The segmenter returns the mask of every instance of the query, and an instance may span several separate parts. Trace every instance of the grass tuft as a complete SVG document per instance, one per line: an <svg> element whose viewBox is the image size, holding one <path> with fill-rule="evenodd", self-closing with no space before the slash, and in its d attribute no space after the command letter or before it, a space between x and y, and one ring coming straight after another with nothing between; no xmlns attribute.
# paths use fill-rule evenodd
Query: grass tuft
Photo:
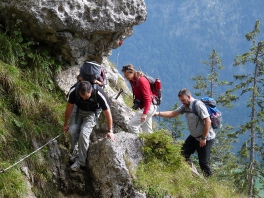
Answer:
<svg viewBox="0 0 264 198"><path fill-rule="evenodd" d="M43 50L36 50L32 48L35 42L23 40L20 31L15 31L9 34L0 32L0 42L7 45L0 45L0 143L0 169L5 168L17 162L21 159L35 150L33 141L40 146L44 144L56 136L61 133L63 113L65 106L65 97L63 92L57 88L57 84L54 79L54 74L59 71L61 66ZM31 156L24 161L30 169L30 174L34 179L32 183L36 197L49 197L56 196L55 187L50 172L46 170L50 163L43 159L47 152L47 148L44 147L41 151ZM27 179L19 169L20 163L14 167L10 168L6 173L0 175L0 197L27 197L28 192Z"/></svg>
<svg viewBox="0 0 264 198"><path fill-rule="evenodd" d="M143 149L144 153L144 159L138 167L134 181L135 187L139 190L147 194L147 197L152 198L176 197L193 198L193 197L198 198L242 198L243 196L237 193L237 192L227 180L225 183L218 181L215 177L205 178L202 176L194 176L189 165L184 160L180 153L181 144L174 142L172 137L162 130L161 131L157 131L152 134L141 134L140 137L144 140L144 145Z"/></svg>
<svg viewBox="0 0 264 198"><path fill-rule="evenodd" d="M25 197L25 196L27 193L28 189L26 180L24 176L21 172L21 171L15 168L13 168L8 171L8 172L0 174L0 197L10 198L17 197ZM5 162L0 162L0 166L3 167L7 167L11 164L9 164Z"/></svg>

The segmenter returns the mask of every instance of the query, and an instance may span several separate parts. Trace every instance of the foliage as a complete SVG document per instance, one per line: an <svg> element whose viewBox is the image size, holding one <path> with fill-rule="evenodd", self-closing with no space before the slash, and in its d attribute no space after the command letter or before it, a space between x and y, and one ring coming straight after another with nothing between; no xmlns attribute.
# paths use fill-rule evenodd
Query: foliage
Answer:
<svg viewBox="0 0 264 198"><path fill-rule="evenodd" d="M0 197L12 198L15 197L22 197L26 195L27 193L27 182L25 178L20 171L16 169L11 169L13 170L8 171L8 173L4 173L0 174ZM10 164L3 162L2 163L1 161L0 166L5 166L10 165Z"/></svg>
<svg viewBox="0 0 264 198"><path fill-rule="evenodd" d="M192 77L191 79L195 81L197 83L194 87L195 89L202 90L204 94L210 97L214 97L215 94L216 96L216 92L213 91L214 87L223 85L224 84L228 84L228 82L224 81L219 81L218 77L219 75L219 70L221 70L225 67L221 65L221 63L222 61L215 50L213 50L211 54L209 56L209 60L204 61L200 61L204 64L210 68L206 68L208 71L208 75L205 77L204 78L201 74L196 77ZM194 94L198 95L200 95L203 93L199 92Z"/></svg>
<svg viewBox="0 0 264 198"><path fill-rule="evenodd" d="M17 67L23 70L23 75L25 79L34 79L34 83L47 89L51 91L56 91L56 85L54 82L53 76L60 71L61 67L61 63L55 61L55 59L50 56L47 50L38 48L39 43L31 39L31 40L24 39L20 30L18 29L11 32L1 33L0 36L0 59L4 62ZM32 50L32 48L37 48L37 50Z"/></svg>
<svg viewBox="0 0 264 198"><path fill-rule="evenodd" d="M60 69L60 64L57 64L49 55L34 49L33 41L24 41L19 31L15 31L9 34L0 32L0 42L6 43L6 46L0 45L0 112L0 148L2 152L0 153L1 168L5 169L17 162L23 157L34 151L33 141L42 144L47 142L61 131L62 125L62 117L65 106L64 101L64 93L58 89L56 83L53 78L54 74ZM46 171L49 161L41 160L45 152L45 148L38 152L38 156L33 156L24 161L31 170L32 176L35 178L33 182L35 194L39 197L46 197L43 195L55 195L54 188L51 175ZM28 190L26 185L25 176L14 167L4 174L0 174L0 197L24 197L21 195L26 195Z"/></svg>
<svg viewBox="0 0 264 198"><path fill-rule="evenodd" d="M264 83L263 79L264 69L264 41L257 42L257 37L260 32L259 26L261 21L256 21L254 29L245 36L247 40L252 42L252 46L249 51L237 56L234 61L234 66L247 66L248 74L238 74L234 75L235 80L240 81L236 85L231 91L240 91L241 95L245 95L249 98L247 102L246 107L251 109L250 114L250 119L246 123L242 124L236 132L236 134L240 135L249 133L251 137L244 142L240 151L240 155L241 163L243 163L245 168L242 172L247 173L243 176L248 178L248 196L251 197L257 195L258 192L255 189L255 182L256 178L260 176L263 177L263 164L258 162L263 162L264 158L263 153L264 152L263 147L257 140L263 141L263 130L264 112L263 105L264 101L263 99L264 93L262 88Z"/></svg>
<svg viewBox="0 0 264 198"><path fill-rule="evenodd" d="M152 134L142 134L139 136L145 140L145 144L143 148L144 153L146 162L154 158L158 158L157 159L162 161L167 164L172 164L177 167L181 165L181 161L179 156L175 155L175 154L180 152L180 145L174 145L172 141L171 137L165 134L164 131L159 131L161 132L156 132Z"/></svg>
<svg viewBox="0 0 264 198"><path fill-rule="evenodd" d="M140 137L144 140L144 145L143 149L144 153L144 159L138 167L134 182L137 189L146 193L147 197L160 198L169 196L176 197L184 197L189 198L193 197L200 198L223 197L228 198L243 197L242 195L238 194L234 191L233 185L228 183L228 181L220 182L214 177L209 178L206 180L202 177L193 176L189 166L180 154L180 150L181 144L175 144L171 136L166 133L162 130L154 132L153 134L141 134Z"/></svg>
<svg viewBox="0 0 264 198"><path fill-rule="evenodd" d="M225 80L219 80L219 75L220 71L224 69L224 66L221 64L222 62L221 58L217 54L216 50L212 50L212 53L209 55L208 60L204 61L200 61L207 66L206 70L208 71L204 77L201 73L195 77L191 77L191 79L195 81L197 85L194 85L194 89L198 90L200 91L195 93L196 96L208 96L213 98L217 98L217 102L227 107L231 107L231 105L230 101L231 101L237 98L234 95L230 94L219 94L219 90L217 93L216 89L217 87L220 91L219 87L221 87L224 85L232 85L232 83Z"/></svg>

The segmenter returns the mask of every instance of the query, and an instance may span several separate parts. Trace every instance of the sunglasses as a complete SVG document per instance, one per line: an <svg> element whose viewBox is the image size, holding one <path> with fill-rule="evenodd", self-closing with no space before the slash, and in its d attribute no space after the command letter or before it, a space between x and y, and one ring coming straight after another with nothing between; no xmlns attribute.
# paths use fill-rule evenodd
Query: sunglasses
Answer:
<svg viewBox="0 0 264 198"><path fill-rule="evenodd" d="M133 71L133 69L129 66L123 66L122 71L123 72L129 71Z"/></svg>

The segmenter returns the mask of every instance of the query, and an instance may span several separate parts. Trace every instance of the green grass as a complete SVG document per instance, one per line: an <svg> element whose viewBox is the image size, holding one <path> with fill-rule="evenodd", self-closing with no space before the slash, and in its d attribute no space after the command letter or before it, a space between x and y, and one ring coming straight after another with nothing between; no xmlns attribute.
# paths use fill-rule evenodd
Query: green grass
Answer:
<svg viewBox="0 0 264 198"><path fill-rule="evenodd" d="M6 44L0 46L0 150L0 169L6 169L27 155L35 151L31 140L36 140L40 147L62 132L63 115L66 103L64 93L58 88L53 75L60 70L61 64L57 63L45 50L35 50L35 42L23 40L20 31L15 31L9 34L0 32L0 43ZM39 155L44 158L47 151L46 146L42 150L26 159L22 163L26 163L29 168L34 180L32 184L34 186L33 190L37 197L51 197L56 195L55 186L53 185L51 173L47 169L50 162L46 160L40 160ZM14 167L10 168L7 172L0 174L0 197L27 197L28 188L24 174L19 169L20 163Z"/></svg>
<svg viewBox="0 0 264 198"><path fill-rule="evenodd" d="M13 168L8 171L8 172L0 174L0 197L10 198L17 197L22 197L26 195L28 190L28 189L25 177L24 176L21 172L21 171L16 168ZM1 162L0 165L2 167L10 165L10 164L3 162Z"/></svg>
<svg viewBox="0 0 264 198"><path fill-rule="evenodd" d="M189 165L183 159L180 154L181 143L174 143L172 137L171 137L163 131L158 131L151 134L145 134L140 136L144 140L145 146L143 147L144 155L144 161L139 165L134 182L137 189L146 193L147 197L160 198L168 196L190 198L210 198L214 197L221 198L242 198L243 195L238 194L232 184L227 181L218 181L218 179L213 177L209 178L205 178L193 175Z"/></svg>
<svg viewBox="0 0 264 198"><path fill-rule="evenodd" d="M35 139L40 145L46 143L52 138L61 133L62 125L63 111L65 107L64 98L53 94L30 82L20 79L19 75L13 76L13 73L3 72L6 68L13 67L0 62L0 79L2 74L9 76L10 86L2 87L2 96L0 99L0 124L1 128L0 133L0 147L3 152L0 153L0 160L7 163L1 164L1 168L7 168L7 165L13 164L26 155L34 151L35 150L32 145L32 139ZM41 198L41 192L46 194L56 188L51 186L53 180L46 169L49 164L46 162L40 163L38 158L33 156L29 157L26 161L35 179L34 182L36 193L37 191ZM16 167L11 169L6 173L1 175L1 179L3 188L0 187L0 197L21 197L21 194L24 194L27 189L25 185L27 183L20 181L25 179L20 171L16 170ZM41 94L42 98L36 98L33 93L36 91ZM44 156L45 153L45 149L42 149L39 153ZM46 185L50 187L43 190L41 185ZM13 181L13 177L17 178L17 182ZM1 81L1 85L4 85L3 81ZM28 89L30 85L32 89Z"/></svg>

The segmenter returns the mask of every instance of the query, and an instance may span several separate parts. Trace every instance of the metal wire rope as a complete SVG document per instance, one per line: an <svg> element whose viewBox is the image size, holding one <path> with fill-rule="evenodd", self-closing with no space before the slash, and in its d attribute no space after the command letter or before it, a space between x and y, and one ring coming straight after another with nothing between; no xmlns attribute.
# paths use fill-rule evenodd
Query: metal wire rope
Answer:
<svg viewBox="0 0 264 198"><path fill-rule="evenodd" d="M49 141L45 144L34 151L28 155L18 161L7 168L3 169L0 170L0 173L4 173L11 168L15 166L24 160L29 157L33 154L37 152L43 148L44 147L51 142L55 140L63 134L62 132L61 134L60 134L54 138Z"/></svg>

